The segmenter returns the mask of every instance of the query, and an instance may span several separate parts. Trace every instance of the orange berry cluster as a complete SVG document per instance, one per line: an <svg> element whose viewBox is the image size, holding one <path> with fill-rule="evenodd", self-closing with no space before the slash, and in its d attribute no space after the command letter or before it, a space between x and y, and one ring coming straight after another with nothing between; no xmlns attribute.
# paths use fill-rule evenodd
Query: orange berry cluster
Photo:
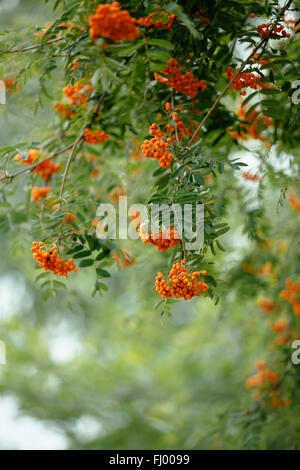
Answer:
<svg viewBox="0 0 300 470"><path fill-rule="evenodd" d="M80 80L73 85L69 84L64 87L63 92L65 96L69 101L72 106L78 106L80 105L86 107L88 98L93 89L91 85L88 83L84 82Z"/></svg>
<svg viewBox="0 0 300 470"><path fill-rule="evenodd" d="M31 192L32 198L35 202L36 201L47 196L50 191L51 193L51 188L49 187L33 187Z"/></svg>
<svg viewBox="0 0 300 470"><path fill-rule="evenodd" d="M34 174L39 174L42 179L48 180L52 175L56 173L62 169L62 165L60 164L56 164L49 160L46 160L37 166L34 170Z"/></svg>
<svg viewBox="0 0 300 470"><path fill-rule="evenodd" d="M246 180L254 181L255 182L260 180L260 177L258 173L254 174L252 174L248 172L244 172L243 174L242 172L242 177Z"/></svg>
<svg viewBox="0 0 300 470"><path fill-rule="evenodd" d="M58 26L61 28L63 27L66 29L58 31L60 32L58 33L61 34L68 31L71 28L75 26L72 22L68 21L66 22L62 22L57 25ZM44 26L43 28L38 34L39 37L44 37L46 33L50 26L52 26L51 22L47 22ZM51 36L50 35L45 39L49 39L50 37L53 39L53 32L51 32Z"/></svg>
<svg viewBox="0 0 300 470"><path fill-rule="evenodd" d="M297 297L299 296L300 292L300 281L293 283L288 277L286 280L286 289L280 292L280 296L285 300L289 301L292 305L294 313L296 316L300 316L300 302Z"/></svg>
<svg viewBox="0 0 300 470"><path fill-rule="evenodd" d="M28 151L28 155L26 159L23 159L18 153L15 157L15 159L19 161L20 163L32 165L38 156L39 155L39 151L35 149L31 149Z"/></svg>
<svg viewBox="0 0 300 470"><path fill-rule="evenodd" d="M131 16L127 10L120 10L119 1L98 6L95 14L89 16L90 32L90 36L93 40L100 36L106 38L108 38L114 41L127 40L134 40L140 33L136 26L137 20Z"/></svg>
<svg viewBox="0 0 300 470"><path fill-rule="evenodd" d="M93 89L91 85L87 83L82 80L78 80L74 85L69 84L64 87L63 92L69 103L68 104L57 102L54 103L54 107L56 111L60 114L63 119L66 119L76 115L77 114L74 108L82 108L86 109L88 106L88 102L89 96Z"/></svg>
<svg viewBox="0 0 300 470"><path fill-rule="evenodd" d="M57 102L54 103L54 108L60 115L63 119L66 119L71 117L75 115L76 114L70 107L70 106L63 103Z"/></svg>
<svg viewBox="0 0 300 470"><path fill-rule="evenodd" d="M243 88L248 87L252 88L253 89L257 89L258 86L261 86L260 80L261 78L260 76L254 73L250 72L244 72L237 76L231 85L232 88L237 91ZM226 71L226 75L229 79L230 80L234 77L235 73L232 68L233 67L229 66ZM241 95L245 95L246 93L247 92L243 91L242 90ZM236 70L239 71L239 69Z"/></svg>
<svg viewBox="0 0 300 470"><path fill-rule="evenodd" d="M178 92L186 95L193 98L198 94L199 90L203 92L207 88L204 80L199 80L190 72L186 72L184 75L179 72L180 67L177 61L172 58L161 72L154 74L156 80L172 88ZM162 73L163 75L159 74Z"/></svg>
<svg viewBox="0 0 300 470"><path fill-rule="evenodd" d="M281 333L287 329L288 328L288 324L286 320L282 319L277 319L276 321L271 324L271 330L275 333Z"/></svg>
<svg viewBox="0 0 300 470"><path fill-rule="evenodd" d="M298 32L299 32L300 26L297 20L293 19L289 19L284 16L285 17L282 17L283 20L288 27Z"/></svg>
<svg viewBox="0 0 300 470"><path fill-rule="evenodd" d="M79 64L75 58L72 62L73 63L69 65L70 70L73 71L74 71L79 68Z"/></svg>
<svg viewBox="0 0 300 470"><path fill-rule="evenodd" d="M35 175L36 174L40 174L40 178L47 180L54 174L61 170L62 166L61 164L56 164L49 160L42 161L34 170ZM22 158L19 154L15 156L15 159L19 161L20 163L32 165L39 155L39 151L35 149L32 149L28 151L28 156L26 159L22 159Z"/></svg>
<svg viewBox="0 0 300 470"><path fill-rule="evenodd" d="M149 27L152 32L156 28L160 28L169 30L171 29L176 18L176 15L172 14L169 14L158 10L145 17L140 18L137 22L139 25ZM157 20L153 22L152 18L158 15L164 15L168 21L169 22L164 23L161 19L157 19Z"/></svg>
<svg viewBox="0 0 300 470"><path fill-rule="evenodd" d="M251 61L254 62L256 62L261 65L264 65L271 62L273 61L271 59L267 59L260 55L261 54L255 53L252 57Z"/></svg>
<svg viewBox="0 0 300 470"><path fill-rule="evenodd" d="M65 262L58 254L58 250L52 247L48 252L45 248L43 242L33 242L31 250L33 253L33 257L45 271L50 271L61 276L67 276L68 272L72 271L77 272L77 268L73 265L73 258Z"/></svg>
<svg viewBox="0 0 300 470"><path fill-rule="evenodd" d="M115 254L114 252L113 257L116 261L122 268L126 268L130 266L135 263L135 258L129 254L129 253L124 250L122 250L124 258L124 260L122 260L116 252Z"/></svg>
<svg viewBox="0 0 300 470"><path fill-rule="evenodd" d="M70 225L70 221L71 219L74 223L76 221L76 217L75 214L71 213L64 213L65 221L67 225Z"/></svg>
<svg viewBox="0 0 300 470"><path fill-rule="evenodd" d="M156 246L158 250L164 252L168 249L180 243L180 237L177 231L175 231L174 226L170 226L168 230L157 233L153 233L148 234L142 226L138 230L140 237L144 244L149 243L152 245Z"/></svg>
<svg viewBox="0 0 300 470"><path fill-rule="evenodd" d="M270 392L270 405L275 408L286 407L290 406L292 404L292 400L291 399L287 400L279 399L278 397L278 393L274 390Z"/></svg>
<svg viewBox="0 0 300 470"><path fill-rule="evenodd" d="M125 190L118 187L114 187L109 193L108 195L108 199L112 202L118 202L121 196L126 196L127 194Z"/></svg>
<svg viewBox="0 0 300 470"><path fill-rule="evenodd" d="M177 139L177 137L180 142L184 136L191 137L192 133L191 129L185 126L181 118L176 111L172 113L172 118L176 123L176 127L170 124L167 124L167 132L169 133L173 133L173 143L176 144ZM167 110L167 105L170 103L166 103L166 108ZM198 140L197 139L196 135L194 140Z"/></svg>
<svg viewBox="0 0 300 470"><path fill-rule="evenodd" d="M5 85L7 93L19 92L20 88L20 83L17 82L15 78L9 78L4 80L4 84L4 86L2 81L0 83L0 90L3 85L4 87Z"/></svg>
<svg viewBox="0 0 300 470"><path fill-rule="evenodd" d="M210 20L207 18L203 17L203 16L205 12L205 10L204 9L200 9L196 16L196 18L197 18L201 19L200 24L204 24L208 25L210 24Z"/></svg>
<svg viewBox="0 0 300 470"><path fill-rule="evenodd" d="M157 159L161 167L165 168L169 168L172 162L173 158L173 154L168 151L172 139L162 132L157 124L153 123L149 129L149 134L154 137L150 140L146 139L141 147L141 148L146 158L153 158Z"/></svg>
<svg viewBox="0 0 300 470"><path fill-rule="evenodd" d="M156 289L163 299L173 297L178 298L182 297L184 300L188 300L195 296L199 296L208 290L209 286L204 282L198 280L200 276L200 272L188 273L185 267L185 259L180 263L175 263L169 273L168 282L164 279L163 273L159 272L156 277ZM206 275L206 271L202 271L202 276Z"/></svg>
<svg viewBox="0 0 300 470"><path fill-rule="evenodd" d="M300 211L300 199L297 198L296 193L292 190L290 190L288 196L288 200L290 205L294 210L299 211Z"/></svg>
<svg viewBox="0 0 300 470"><path fill-rule="evenodd" d="M283 25L275 25L272 29L272 25L268 24L262 24L257 27L257 31L260 35L263 38L267 38L271 36L272 40L273 39L289 38L290 34L285 30Z"/></svg>
<svg viewBox="0 0 300 470"><path fill-rule="evenodd" d="M109 138L109 134L106 133L101 131L97 130L93 132L88 128L86 128L84 132L84 137L85 141L91 144L103 143L104 142Z"/></svg>
<svg viewBox="0 0 300 470"><path fill-rule="evenodd" d="M265 298L260 298L257 303L259 308L266 313L269 313L275 310L276 306L274 302L272 300Z"/></svg>
<svg viewBox="0 0 300 470"><path fill-rule="evenodd" d="M254 387L257 389L254 394L254 398L258 401L261 397L261 395L269 394L269 404L274 407L285 407L289 406L293 402L290 400L283 400L278 398L278 392L276 389L276 387L279 382L279 378L277 372L265 367L264 361L257 361L256 366L258 373L250 377L246 380L245 385L247 389ZM267 386L270 388L266 390Z"/></svg>
<svg viewBox="0 0 300 470"><path fill-rule="evenodd" d="M266 386L266 385L271 383L276 384L280 381L279 380L277 372L273 372L270 368L265 368L265 364L264 361L259 361L256 363L256 367L258 371L258 373L248 378L245 383L246 388L255 387L257 387L259 391Z"/></svg>
<svg viewBox="0 0 300 470"><path fill-rule="evenodd" d="M272 119L266 116L262 116L255 108L250 114L251 115L246 116L247 112L247 108L245 106L241 106L241 108L237 112L238 116L242 122L238 124L242 130L241 132L233 131L229 131L230 135L235 139L241 139L246 140L250 137L256 140L266 141L265 137L260 134L258 130L258 127L262 118L262 123L261 130L265 130L268 127L273 125Z"/></svg>

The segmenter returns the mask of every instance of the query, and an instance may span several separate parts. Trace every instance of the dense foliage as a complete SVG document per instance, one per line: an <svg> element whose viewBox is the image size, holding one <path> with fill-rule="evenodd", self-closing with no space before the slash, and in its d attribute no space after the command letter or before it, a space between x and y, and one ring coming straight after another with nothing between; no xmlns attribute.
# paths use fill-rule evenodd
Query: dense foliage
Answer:
<svg viewBox="0 0 300 470"><path fill-rule="evenodd" d="M5 370L6 389L17 394L20 378L26 383L19 393L22 407L34 416L60 423L72 447L83 447L290 448L300 447L299 408L299 366L291 362L293 342L300 339L299 213L300 209L299 172L300 113L299 106L299 1L243 1L113 2L56 0L38 8L50 15L50 22L20 29L16 26L1 32L0 69L6 87L7 103L2 113L17 109L16 129L7 116L3 125L7 130L0 147L1 169L0 227L4 243L14 248L15 259L21 262L35 299L32 316L8 321L4 335L10 353L24 370ZM137 240L102 240L98 234L105 231L105 221L97 216L98 204L112 202L118 212L120 197L127 195L130 204L204 204L204 245L198 250L188 250L186 234L179 240L174 236L174 220L155 237L140 226L139 214L130 214ZM70 369L57 367L43 343L45 330L56 321L59 302L64 313L87 346ZM89 441L74 432L74 422L86 414L104 425ZM210 341L219 343L215 352L219 357L225 347L233 349L219 367L218 358L209 356ZM22 344L11 340L16 329L26 327ZM204 358L199 363L204 322L207 330ZM162 351L154 356L155 377L150 377L152 346ZM38 374L30 381L30 361L37 362ZM19 116L36 113L33 126ZM223 383L223 398L212 382ZM43 298L44 303L45 319L38 312ZM213 416L204 418L207 406ZM36 277L29 266L35 262ZM133 346L132 351L126 348L127 339ZM76 381L78 395L71 390ZM162 379L167 369L168 384ZM100 301L102 316L96 312ZM160 317L167 317L161 328ZM248 359L258 363L249 367ZM87 289L95 298L87 298ZM202 373L205 387L200 386ZM172 313L178 323L172 324Z"/></svg>

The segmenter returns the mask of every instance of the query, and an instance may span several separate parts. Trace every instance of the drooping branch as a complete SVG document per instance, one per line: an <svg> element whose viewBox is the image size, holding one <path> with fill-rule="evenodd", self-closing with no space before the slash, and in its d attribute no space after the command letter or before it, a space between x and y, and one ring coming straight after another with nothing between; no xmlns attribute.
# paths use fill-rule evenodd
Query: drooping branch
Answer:
<svg viewBox="0 0 300 470"><path fill-rule="evenodd" d="M19 49L13 49L5 51L5 53L23 53L33 51L33 52L45 45L50 45L58 42L64 39L63 37L59 37L46 42L31 46Z"/></svg>
<svg viewBox="0 0 300 470"><path fill-rule="evenodd" d="M282 8L274 21L270 30L270 36L262 39L260 41L250 54L245 60L242 64L240 68L232 78L220 94L203 119L197 127L190 139L186 147L187 150L200 130L212 113L217 106L220 101L226 93L231 86L234 81L240 76L244 69L248 64L253 57L261 47L265 46L268 42L276 24L278 21L290 7L293 1L294 0L288 0L287 4Z"/></svg>

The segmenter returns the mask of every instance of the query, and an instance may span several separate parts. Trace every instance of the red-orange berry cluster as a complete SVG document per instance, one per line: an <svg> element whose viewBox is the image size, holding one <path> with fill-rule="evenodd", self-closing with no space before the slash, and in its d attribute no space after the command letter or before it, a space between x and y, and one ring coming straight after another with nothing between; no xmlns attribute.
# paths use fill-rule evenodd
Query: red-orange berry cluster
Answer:
<svg viewBox="0 0 300 470"><path fill-rule="evenodd" d="M127 268L134 264L136 260L135 259L133 256L126 251L122 249L124 259L121 259L117 253L115 253L114 252L113 257L119 265L120 266L123 268Z"/></svg>
<svg viewBox="0 0 300 470"><path fill-rule="evenodd" d="M28 154L27 158L25 159L23 159L18 153L15 157L15 160L17 160L21 163L23 164L27 164L32 165L37 158L39 154L39 151L35 149L30 149L27 154Z"/></svg>
<svg viewBox="0 0 300 470"><path fill-rule="evenodd" d="M274 311L276 309L276 305L274 301L263 297L259 299L257 303L258 307L264 312L266 313L270 313Z"/></svg>
<svg viewBox="0 0 300 470"><path fill-rule="evenodd" d="M44 186L46 187L33 187L31 193L32 198L34 201L38 201L39 199L44 198L48 195L49 191L50 193L52 188Z"/></svg>
<svg viewBox="0 0 300 470"><path fill-rule="evenodd" d="M119 201L120 197L124 196L128 195L127 194L126 190L123 189L118 187L114 187L109 193L108 195L108 199L112 202L116 202L115 203Z"/></svg>
<svg viewBox="0 0 300 470"><path fill-rule="evenodd" d="M288 329L288 322L284 319L278 319L270 325L271 329L274 333L281 333Z"/></svg>
<svg viewBox="0 0 300 470"><path fill-rule="evenodd" d="M175 231L174 226L170 226L168 230L157 233L153 233L148 234L142 226L138 230L140 237L144 244L149 243L152 245L156 246L158 250L164 252L168 249L180 243L180 237L177 231Z"/></svg>
<svg viewBox="0 0 300 470"><path fill-rule="evenodd" d="M280 296L284 299L290 302L292 305L294 313L296 316L300 316L300 300L298 299L300 292L300 281L293 283L288 277L286 280L286 289L280 292Z"/></svg>
<svg viewBox="0 0 300 470"><path fill-rule="evenodd" d="M70 105L58 102L55 102L54 104L54 108L60 115L63 119L67 119L75 115L76 113L71 109Z"/></svg>
<svg viewBox="0 0 300 470"><path fill-rule="evenodd" d="M255 109L249 114L247 114L247 107L242 105L240 109L236 112L241 121L239 125L242 130L238 133L237 131L231 131L229 132L232 138L236 139L240 138L241 139L246 140L250 137L257 140L266 141L265 137L260 134L260 132L273 125L272 120L266 116L262 116L260 112Z"/></svg>
<svg viewBox="0 0 300 470"><path fill-rule="evenodd" d="M258 400L262 397L268 397L268 403L273 407L288 407L293 402L290 400L286 400L279 398L279 393L276 388L279 382L279 378L277 372L265 367L264 361L259 361L255 364L258 371L255 375L250 377L246 380L245 385L247 389L254 387L257 389L254 394L254 398Z"/></svg>
<svg viewBox="0 0 300 470"><path fill-rule="evenodd" d="M262 24L257 27L257 31L263 39L271 36L272 39L276 39L289 38L290 34L285 30L283 25L277 25L273 26L268 23L269 24Z"/></svg>
<svg viewBox="0 0 300 470"><path fill-rule="evenodd" d="M204 25L204 24L208 25L210 24L210 20L207 18L203 17L203 16L205 12L205 10L204 9L200 9L196 16L196 18L201 19L200 24Z"/></svg>
<svg viewBox="0 0 300 470"><path fill-rule="evenodd" d="M77 268L73 265L73 259L65 261L58 255L58 251L56 248L52 248L48 251L44 246L43 242L33 242L31 250L33 253L33 257L45 271L50 271L60 276L67 276L68 272L72 271L77 272Z"/></svg>
<svg viewBox="0 0 300 470"><path fill-rule="evenodd" d="M45 161L38 165L34 170L34 174L39 174L42 179L47 180L54 174L61 170L63 165L54 163L53 162L49 160L45 160Z"/></svg>
<svg viewBox="0 0 300 470"><path fill-rule="evenodd" d="M52 33L45 38L48 39L51 37L51 39L52 39L58 35L60 36L61 35L66 32L72 28L79 28L79 26L77 26L73 23L69 21L65 22L62 22L57 25L60 28L66 28L64 29L60 29L58 34L55 34L55 36L53 31L50 32ZM43 37L46 35L45 34L52 25L51 22L47 22L43 27L41 31L39 31L38 35L39 37Z"/></svg>
<svg viewBox="0 0 300 470"><path fill-rule="evenodd" d="M87 109L89 96L93 89L93 87L88 83L82 80L78 80L74 85L69 84L64 87L63 91L64 97L68 100L68 104L57 102L54 103L54 107L56 111L60 114L63 119L69 118L78 114L77 109L84 108L82 109Z"/></svg>
<svg viewBox="0 0 300 470"><path fill-rule="evenodd" d="M171 29L176 18L176 15L172 14L169 14L158 10L145 17L140 18L137 22L139 25L149 27L152 32L155 28L160 28L169 30ZM162 19L158 19L154 21L152 20L158 15L162 15L166 18L167 22L163 22L163 20Z"/></svg>
<svg viewBox="0 0 300 470"><path fill-rule="evenodd" d="M101 144L110 137L107 133L97 130L93 132L88 128L86 128L84 132L84 137L85 141L91 144L94 144L101 143Z"/></svg>
<svg viewBox="0 0 300 470"><path fill-rule="evenodd" d="M173 139L172 139L174 144L176 143L177 139L180 141L182 140L183 136L190 137L193 133L190 127L186 127L182 120L182 118L178 115L177 111L172 113L172 117L173 121L177 124L174 126L168 122L167 127L167 132L173 134ZM197 140L197 136L195 136L194 140ZM167 102L166 105L168 104Z"/></svg>
<svg viewBox="0 0 300 470"><path fill-rule="evenodd" d="M81 80L80 80L73 85L69 84L64 87L63 92L65 96L69 101L72 106L82 106L87 107L87 102L89 95L92 91L93 89L91 85Z"/></svg>
<svg viewBox="0 0 300 470"><path fill-rule="evenodd" d="M156 289L163 299L173 297L178 298L182 297L184 300L188 300L195 296L199 296L208 290L209 286L205 282L199 281L200 274L206 275L206 271L189 273L185 267L185 259L180 263L175 263L169 273L168 277L168 281L165 280L163 275L160 271L156 277Z"/></svg>
<svg viewBox="0 0 300 470"><path fill-rule="evenodd" d="M89 19L90 29L90 36L93 40L100 36L106 38L108 38L114 41L127 40L134 40L140 33L136 26L137 20L131 16L127 10L120 10L119 1L98 6L94 15L90 15Z"/></svg>
<svg viewBox="0 0 300 470"><path fill-rule="evenodd" d="M246 180L252 181L255 182L260 180L260 177L258 173L252 174L248 172L244 172L243 174L242 172L242 177Z"/></svg>
<svg viewBox="0 0 300 470"><path fill-rule="evenodd" d="M62 166L61 164L56 164L51 161L50 160L45 160L35 167L34 172L36 174L40 174L40 178L47 180L54 174L61 170ZM28 151L28 156L26 159L22 159L22 158L19 154L15 156L15 159L19 161L20 163L32 165L38 157L39 155L39 151L35 149L32 149Z"/></svg>
<svg viewBox="0 0 300 470"><path fill-rule="evenodd" d="M141 147L141 148L146 158L153 158L157 159L161 167L165 168L169 168L172 162L173 157L172 153L168 151L172 139L165 134L159 127L155 122L149 127L149 134L154 137L150 140L146 139Z"/></svg>
<svg viewBox="0 0 300 470"><path fill-rule="evenodd" d="M64 213L65 221L67 225L70 225L70 221L71 219L74 223L76 221L76 217L75 214L71 213Z"/></svg>
<svg viewBox="0 0 300 470"><path fill-rule="evenodd" d="M260 76L254 73L250 72L242 72L240 75L235 78L231 85L232 88L237 91L243 88L248 87L252 88L253 89L257 89L258 86L261 86L260 80L261 78ZM234 72L231 66L229 66L226 72L226 76L231 80L234 76L236 72ZM243 90L240 94L244 95L247 93ZM238 73L239 69L237 69Z"/></svg>
<svg viewBox="0 0 300 470"><path fill-rule="evenodd" d="M205 80L198 80L191 72L187 72L183 74L179 72L180 66L176 60L172 58L160 73L155 73L155 79L160 82L174 89L178 92L186 95L193 98L198 94L199 90L203 92L206 88Z"/></svg>
<svg viewBox="0 0 300 470"><path fill-rule="evenodd" d="M294 210L299 211L300 211L300 200L297 196L294 190L290 190L288 194L288 200L290 205Z"/></svg>
<svg viewBox="0 0 300 470"><path fill-rule="evenodd" d="M272 62L272 59L267 59L263 56L261 54L255 53L252 57L251 62L255 62L259 64L260 65L264 65Z"/></svg>
<svg viewBox="0 0 300 470"><path fill-rule="evenodd" d="M2 81L0 83L0 89L4 86L6 87L6 91L9 93L19 92L20 90L20 83L17 82L15 78L9 78L4 80L4 85Z"/></svg>
<svg viewBox="0 0 300 470"><path fill-rule="evenodd" d="M276 385L279 381L279 380L277 372L273 372L270 368L265 368L265 364L264 361L259 361L256 363L256 367L258 371L258 373L248 378L245 383L246 388L255 387L257 387L259 391L260 390L268 384L272 383Z"/></svg>

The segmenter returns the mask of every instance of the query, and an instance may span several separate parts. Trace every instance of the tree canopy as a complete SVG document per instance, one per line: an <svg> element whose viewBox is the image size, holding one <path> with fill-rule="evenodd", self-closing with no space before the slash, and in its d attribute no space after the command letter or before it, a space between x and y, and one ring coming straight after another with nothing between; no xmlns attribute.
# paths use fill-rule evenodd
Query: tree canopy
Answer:
<svg viewBox="0 0 300 470"><path fill-rule="evenodd" d="M7 346L7 355L18 367L3 367L1 388L18 396L22 410L38 419L52 421L66 434L71 448L167 448L296 448L300 447L299 408L299 371L297 351L300 346L299 214L300 210L299 163L300 122L299 1L147 1L106 2L79 0L55 0L18 6L20 17L4 16L0 42L0 79L7 103L1 104L0 189L0 231L4 248L2 269L19 285L25 282L30 308L24 306L21 293L14 313L2 322L1 334ZM176 213L172 213L168 226L161 224L156 234L145 228L139 211L127 214L133 237L106 237L109 222L97 208L110 204L118 217L125 197L129 205L144 205L148 211L153 205L202 207L203 244L192 249L189 233L199 223L194 209L190 223L177 238ZM76 356L56 362L52 344L56 323L80 344ZM86 417L94 422L96 431L90 438L81 435L75 424Z"/></svg>

